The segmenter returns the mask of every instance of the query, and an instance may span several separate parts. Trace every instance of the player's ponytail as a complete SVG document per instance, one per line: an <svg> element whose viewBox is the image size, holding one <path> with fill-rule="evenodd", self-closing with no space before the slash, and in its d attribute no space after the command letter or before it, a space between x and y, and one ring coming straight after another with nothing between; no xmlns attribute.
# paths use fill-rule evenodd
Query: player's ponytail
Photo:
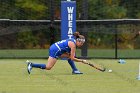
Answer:
<svg viewBox="0 0 140 93"><path fill-rule="evenodd" d="M76 32L72 35L74 35L76 39L79 38L80 33L78 32Z"/></svg>
<svg viewBox="0 0 140 93"><path fill-rule="evenodd" d="M82 34L81 36L79 32L75 32L73 35L75 36L76 40L81 42L85 42L85 38Z"/></svg>

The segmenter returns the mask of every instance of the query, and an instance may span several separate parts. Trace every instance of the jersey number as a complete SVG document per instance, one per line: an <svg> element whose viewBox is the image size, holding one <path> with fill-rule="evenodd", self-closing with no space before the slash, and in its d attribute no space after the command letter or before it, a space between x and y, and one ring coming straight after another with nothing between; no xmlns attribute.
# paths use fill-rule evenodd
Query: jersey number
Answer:
<svg viewBox="0 0 140 93"><path fill-rule="evenodd" d="M60 43L66 42L66 40L62 40L62 41L57 42L57 44L62 44Z"/></svg>

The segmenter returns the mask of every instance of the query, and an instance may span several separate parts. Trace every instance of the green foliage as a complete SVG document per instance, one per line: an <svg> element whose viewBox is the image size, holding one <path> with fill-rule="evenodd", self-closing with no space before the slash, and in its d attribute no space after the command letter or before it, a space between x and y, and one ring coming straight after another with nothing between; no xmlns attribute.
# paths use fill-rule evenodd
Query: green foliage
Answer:
<svg viewBox="0 0 140 93"><path fill-rule="evenodd" d="M49 8L45 5L46 4L39 1L41 0L17 0L15 5L21 10L24 12L22 12L23 14L22 15L26 14L25 15L25 17L28 17L24 19L40 19L47 16L46 12L48 9Z"/></svg>
<svg viewBox="0 0 140 93"><path fill-rule="evenodd" d="M140 8L140 1L138 0L122 0L122 1L121 5L125 7L128 11L127 12L127 17L130 18L138 18L138 16L137 16L139 12Z"/></svg>
<svg viewBox="0 0 140 93"><path fill-rule="evenodd" d="M139 18L140 2L139 0L88 0L88 13L89 19L105 19L122 18ZM50 0L13 0L9 1L5 0L2 0L0 3L0 18L18 19L49 19L50 11L49 9L50 5ZM77 1L77 14L82 12L83 10L83 0ZM53 9L58 9L56 8L60 7L60 0L54 1L54 4L53 4L55 8Z"/></svg>
<svg viewBox="0 0 140 93"><path fill-rule="evenodd" d="M17 40L19 49L20 48L32 48L36 46L38 42L38 38L34 36L32 32L27 30L30 30L28 29L24 29L25 32L20 33L17 34ZM26 30L27 31L25 31L25 30Z"/></svg>
<svg viewBox="0 0 140 93"><path fill-rule="evenodd" d="M16 19L17 15L16 14L17 8L15 6L15 0L11 0L9 3L7 0L3 0L1 1L0 2L0 18L9 19L9 18L12 19Z"/></svg>
<svg viewBox="0 0 140 93"><path fill-rule="evenodd" d="M115 0L114 2L111 0L103 0L105 1L101 0L89 0L90 4L89 2L89 17L92 19L112 19L116 18L114 19L121 18L125 18L126 17L127 9L126 10L123 6L119 6L119 0Z"/></svg>
<svg viewBox="0 0 140 93"><path fill-rule="evenodd" d="M125 9L122 7L118 7L110 6L112 7L106 6L103 11L106 15L106 18L109 19L119 19L127 17L126 16L126 9Z"/></svg>
<svg viewBox="0 0 140 93"><path fill-rule="evenodd" d="M48 18L49 16L47 12L48 12L48 7L46 3L46 0L14 0L8 1L6 0L4 1L5 0L1 1L0 6L1 7L0 10L0 18L15 19L41 19Z"/></svg>
<svg viewBox="0 0 140 93"><path fill-rule="evenodd" d="M115 42L114 37L114 35L110 34L105 34L93 32L92 31L88 33L88 44L89 48L93 48L92 47L95 49L96 48L101 48L99 49L104 48L102 49L106 48L104 49L114 48L114 42L115 44L114 40Z"/></svg>
<svg viewBox="0 0 140 93"><path fill-rule="evenodd" d="M50 1L52 0L1 0L0 3L0 19L23 19L28 20L26 19L33 20L38 20L45 19L43 20L50 19L51 12L50 11L51 6ZM112 19L131 18L140 18L140 0L87 0L88 4L88 8L87 6L88 12L88 19ZM31 32L31 30L27 28L22 28L25 30L21 33L18 33L17 36L18 47L23 48L29 48L38 46L38 48L43 47L45 47L41 45L43 44L44 46L46 41L48 43L51 35L40 29L39 28L40 32ZM114 35L102 34L91 35L96 33L89 33L89 44L93 46L94 45L96 45L98 47L107 47L109 48L114 46L114 43L112 41L113 38L114 40ZM78 19L80 15L84 15L81 13L86 9L83 5L85 0L76 0L77 6L77 19ZM60 12L61 3L59 2L62 0L54 0L53 6L51 7L54 7L54 13L55 15L55 12ZM100 27L102 31L107 30L104 26ZM124 41L123 43L127 45L128 43L128 41ZM135 28L136 31L140 30L138 29L140 28ZM55 38L59 39L61 38L57 36ZM125 26L125 28L128 28L130 26ZM58 34L57 31L58 33L57 29L55 34ZM112 46L110 46L110 43L113 44ZM127 37L128 37L128 35L124 35ZM134 44L137 46L138 46L138 44ZM42 42L40 45L39 42ZM55 11L56 8L57 11ZM130 31L129 29L128 32Z"/></svg>

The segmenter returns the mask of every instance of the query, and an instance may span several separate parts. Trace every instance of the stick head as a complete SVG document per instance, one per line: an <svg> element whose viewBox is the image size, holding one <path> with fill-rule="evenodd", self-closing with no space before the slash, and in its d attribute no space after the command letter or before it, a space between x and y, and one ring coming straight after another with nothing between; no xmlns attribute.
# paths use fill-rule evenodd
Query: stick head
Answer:
<svg viewBox="0 0 140 93"><path fill-rule="evenodd" d="M106 68L105 68L101 66L97 66L96 64L96 66L90 63L87 65L89 65L97 69L98 70L103 72L106 71Z"/></svg>
<svg viewBox="0 0 140 93"><path fill-rule="evenodd" d="M105 68L101 70L102 72L106 71L106 68Z"/></svg>

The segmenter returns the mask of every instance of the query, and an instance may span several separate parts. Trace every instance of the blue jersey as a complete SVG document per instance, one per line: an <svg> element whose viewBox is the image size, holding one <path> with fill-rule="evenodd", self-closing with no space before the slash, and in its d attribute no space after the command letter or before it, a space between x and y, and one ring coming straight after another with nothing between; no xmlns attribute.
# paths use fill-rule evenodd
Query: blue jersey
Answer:
<svg viewBox="0 0 140 93"><path fill-rule="evenodd" d="M65 40L59 41L55 43L52 45L51 46L49 50L49 56L54 57L52 58L57 58L62 55L62 54L67 52L68 53L72 52L71 51L71 49L68 45L69 40L70 41L74 42L74 44L76 44L76 40L74 39L67 39Z"/></svg>

